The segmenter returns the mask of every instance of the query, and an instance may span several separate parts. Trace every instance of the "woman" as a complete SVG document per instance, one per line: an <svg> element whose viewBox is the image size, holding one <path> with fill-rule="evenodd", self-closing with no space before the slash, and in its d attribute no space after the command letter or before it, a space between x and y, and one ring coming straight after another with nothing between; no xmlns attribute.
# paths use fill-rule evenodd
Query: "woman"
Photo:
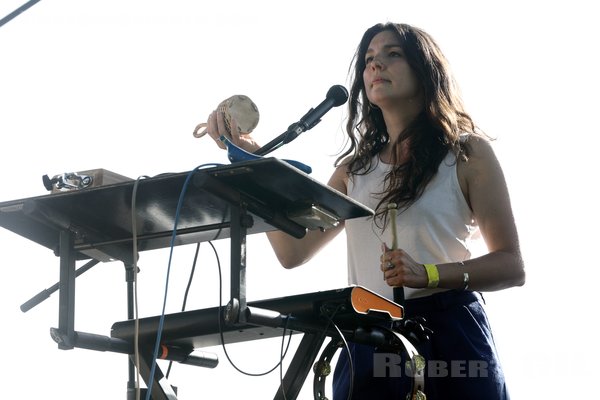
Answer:
<svg viewBox="0 0 600 400"><path fill-rule="evenodd" d="M525 274L508 192L502 171L486 136L479 131L464 108L446 60L436 43L427 33L410 25L389 23L374 25L365 32L355 54L353 80L350 92L347 131L350 146L338 159L329 185L375 210L375 217L354 219L324 232L311 230L303 239L295 239L282 232L268 232L268 239L284 268L293 268L306 262L344 228L347 236L349 283L361 285L393 300L393 287L404 287L406 316L425 317L427 327L433 331L430 340L420 350L427 360L425 391L428 399L508 399L508 394L479 292L499 290L525 284ZM376 349L362 345L352 345L353 369L345 352L341 352L334 377L334 399L346 399L352 385L352 399L405 398L406 376L375 376ZM226 130L222 113L212 112L208 122L208 132L221 147L220 135L225 134L237 145L251 151L260 148L250 135L239 134L233 122L232 135ZM471 259L470 241L479 235L484 238L488 251L485 255ZM397 227L397 246L391 234L392 216ZM350 386L352 371L355 378Z"/></svg>

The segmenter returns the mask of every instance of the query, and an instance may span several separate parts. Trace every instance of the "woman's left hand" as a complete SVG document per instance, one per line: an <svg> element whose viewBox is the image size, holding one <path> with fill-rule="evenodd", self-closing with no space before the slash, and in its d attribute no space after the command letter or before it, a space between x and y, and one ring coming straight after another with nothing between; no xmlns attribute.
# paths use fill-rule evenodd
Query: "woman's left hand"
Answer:
<svg viewBox="0 0 600 400"><path fill-rule="evenodd" d="M422 288L427 287L428 279L426 271L423 265L417 262L402 249L390 250L385 243L382 247L383 252L380 258L381 263L380 267L384 274L384 279L389 286L396 287L405 286L413 288Z"/></svg>

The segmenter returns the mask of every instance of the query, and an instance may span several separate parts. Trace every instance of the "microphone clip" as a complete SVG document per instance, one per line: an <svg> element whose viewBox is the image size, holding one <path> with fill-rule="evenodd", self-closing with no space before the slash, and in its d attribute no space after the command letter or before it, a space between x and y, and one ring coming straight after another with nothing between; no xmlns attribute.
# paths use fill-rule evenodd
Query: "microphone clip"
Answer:
<svg viewBox="0 0 600 400"><path fill-rule="evenodd" d="M287 129L284 135L285 135L281 142L281 145L286 144L292 141L297 138L300 134L311 128L306 128L301 119L299 122L296 122L290 125Z"/></svg>

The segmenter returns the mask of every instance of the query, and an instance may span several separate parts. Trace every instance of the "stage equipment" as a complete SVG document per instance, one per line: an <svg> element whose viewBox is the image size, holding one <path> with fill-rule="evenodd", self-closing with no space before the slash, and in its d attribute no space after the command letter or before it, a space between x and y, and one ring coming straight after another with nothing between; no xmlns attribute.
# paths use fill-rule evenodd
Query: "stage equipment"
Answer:
<svg viewBox="0 0 600 400"><path fill-rule="evenodd" d="M53 193L70 190L77 190L122 182L131 181L132 179L122 175L103 169L96 169L92 170L89 170L77 172L70 172L56 175L51 178L47 175L42 176L44 187Z"/></svg>
<svg viewBox="0 0 600 400"><path fill-rule="evenodd" d="M235 343L279 337L290 332L303 334L301 342L274 397L278 400L296 399L311 369L315 374L313 389L317 400L325 399L325 378L330 370L329 361L338 349L345 351L338 330L342 332L346 341L375 345L380 349L405 355L412 371L416 371L413 377L413 385L410 400L423 393L424 381L424 361L408 338L410 333L403 328L403 307L361 286L351 286L343 288L257 301L247 303L243 324L230 324L218 307L166 315L163 322L162 343L177 348L192 348L197 349L221 344L221 337L226 345ZM138 320L139 339L141 343L153 342L159 325L159 316ZM112 324L111 337L131 343L135 333L135 321L128 320ZM314 363L324 342L328 336L332 340L317 363Z"/></svg>
<svg viewBox="0 0 600 400"><path fill-rule="evenodd" d="M0 226L51 250L59 257L59 304L58 327L50 330L60 349L80 348L129 354L128 396L132 395L134 369L138 368L154 400L174 400L176 395L159 368L151 377L151 365L155 365L152 337L156 335L156 317L141 320L140 364L135 365L131 332L133 313L133 282L135 259L133 249L144 251L226 238L230 240L230 300L226 306L164 316L161 346L163 358L199 366L216 367L215 355L191 353L209 343L219 343L214 331L220 325L226 340L240 341L279 334L285 326L304 335L275 399L283 398L282 386L287 400L295 399L324 340L327 336L372 343L407 353L415 366L420 365L416 352L401 330L394 329L402 320L402 307L359 287L344 288L340 291L307 294L296 297L247 303L246 297L246 236L278 229L300 239L310 229L327 229L341 220L374 215L372 210L318 181L286 162L273 158L260 159L131 181L56 193L0 203ZM122 261L126 271L128 321L115 322L110 336L74 331L76 264L77 260L89 260L86 269L96 262ZM297 217L316 215L315 209L328 215L320 224L318 218ZM422 391L422 383L416 373L414 393ZM132 217L136 222L136 247L133 243ZM134 188L136 205L131 207ZM333 331L332 324L343 329Z"/></svg>
<svg viewBox="0 0 600 400"><path fill-rule="evenodd" d="M321 119L331 108L340 106L346 102L348 98L348 93L345 87L338 85L334 85L327 92L325 100L320 103L316 108L312 108L297 122L291 124L286 131L275 138L254 152L257 155L264 156L297 138L302 133L313 128L317 124L321 121Z"/></svg>

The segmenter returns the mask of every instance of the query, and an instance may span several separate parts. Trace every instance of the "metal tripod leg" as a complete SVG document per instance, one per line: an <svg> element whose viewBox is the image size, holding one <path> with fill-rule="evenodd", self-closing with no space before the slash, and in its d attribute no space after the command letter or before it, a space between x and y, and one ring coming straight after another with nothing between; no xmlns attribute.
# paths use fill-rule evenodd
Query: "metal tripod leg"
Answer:
<svg viewBox="0 0 600 400"><path fill-rule="evenodd" d="M295 400L299 394L318 354L325 339L324 334L319 334L305 333L301 342L287 370L282 382L273 400Z"/></svg>
<svg viewBox="0 0 600 400"><path fill-rule="evenodd" d="M152 390L151 396L152 400L178 400L175 392L158 366L155 367L154 379L150 379L150 373L153 360L152 351L141 350L139 356L140 365L138 367L141 375L148 386L150 381L152 381L152 387L147 390ZM135 362L135 355L131 354L130 357L131 362Z"/></svg>
<svg viewBox="0 0 600 400"><path fill-rule="evenodd" d="M74 317L75 311L74 307L75 301L75 253L73 250L73 244L74 240L71 232L67 230L61 230L59 238L60 272L59 291L59 323L58 329L63 335L63 341L58 344L59 349L66 350L74 348Z"/></svg>

